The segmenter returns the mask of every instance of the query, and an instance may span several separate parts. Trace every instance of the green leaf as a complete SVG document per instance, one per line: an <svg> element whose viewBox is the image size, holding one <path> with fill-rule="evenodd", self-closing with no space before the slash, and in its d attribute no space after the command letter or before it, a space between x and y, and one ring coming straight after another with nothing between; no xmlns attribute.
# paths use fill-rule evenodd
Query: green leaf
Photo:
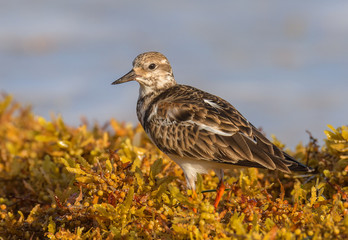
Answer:
<svg viewBox="0 0 348 240"><path fill-rule="evenodd" d="M136 167L134 175L135 175L139 189L142 189L144 185L145 181L144 183L144 178L142 173L139 167Z"/></svg>
<svg viewBox="0 0 348 240"><path fill-rule="evenodd" d="M131 187L128 192L126 199L124 202L123 207L124 205L124 210L129 210L130 207L132 203L133 199L134 192L134 188L132 187Z"/></svg>
<svg viewBox="0 0 348 240"><path fill-rule="evenodd" d="M103 204L94 204L93 207L101 216L107 218L111 220L115 220L115 219L118 215L116 210L114 206L111 205L106 203L101 203Z"/></svg>
<svg viewBox="0 0 348 240"><path fill-rule="evenodd" d="M201 175L202 174L197 173L197 177L196 188L197 193L201 193L203 190L203 179Z"/></svg>
<svg viewBox="0 0 348 240"><path fill-rule="evenodd" d="M12 165L10 169L9 174L11 176L17 176L20 172L22 169L23 168L25 167L19 158L14 158L12 161Z"/></svg>
<svg viewBox="0 0 348 240"><path fill-rule="evenodd" d="M175 198L178 202L187 204L188 205L192 205L192 204L185 195L183 195L177 187L172 185L168 185L168 188L170 192L171 196L173 196L173 198Z"/></svg>
<svg viewBox="0 0 348 240"><path fill-rule="evenodd" d="M163 160L160 158L156 160L152 165L150 169L150 177L153 181L154 180L156 175L161 172L163 164Z"/></svg>
<svg viewBox="0 0 348 240"><path fill-rule="evenodd" d="M67 160L66 159L61 157L61 158L58 159L58 161L66 167L70 167L70 166Z"/></svg>
<svg viewBox="0 0 348 240"><path fill-rule="evenodd" d="M245 216L243 212L239 217L239 213L235 212L233 216L231 218L229 223L232 229L233 228L236 232L236 234L241 235L245 235L246 233L246 229L244 227L243 221Z"/></svg>
<svg viewBox="0 0 348 240"><path fill-rule="evenodd" d="M178 178L174 176L167 176L165 177L164 177L158 180L157 183L158 186L163 185L167 186L168 184L172 182L175 178Z"/></svg>
<svg viewBox="0 0 348 240"><path fill-rule="evenodd" d="M144 210L148 207L144 206L139 209L136 209L135 214L138 218L142 218L145 214L144 215Z"/></svg>
<svg viewBox="0 0 348 240"><path fill-rule="evenodd" d="M272 227L276 224L271 220L273 219L267 218L265 222L265 226L268 231L272 229Z"/></svg>
<svg viewBox="0 0 348 240"><path fill-rule="evenodd" d="M78 162L85 168L89 170L90 168L91 170L91 166L86 160L86 159L81 156L77 156Z"/></svg>
<svg viewBox="0 0 348 240"><path fill-rule="evenodd" d="M169 176L162 178L158 181L157 182L156 186L158 186L157 190L153 191L152 194L152 195L156 197L156 198L161 196L163 192L164 193L168 188L168 184L172 182L176 177L172 176Z"/></svg>

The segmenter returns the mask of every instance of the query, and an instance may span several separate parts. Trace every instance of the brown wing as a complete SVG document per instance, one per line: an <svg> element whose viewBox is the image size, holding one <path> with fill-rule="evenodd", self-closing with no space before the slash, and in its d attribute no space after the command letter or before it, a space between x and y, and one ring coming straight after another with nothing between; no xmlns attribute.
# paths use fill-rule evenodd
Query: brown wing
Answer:
<svg viewBox="0 0 348 240"><path fill-rule="evenodd" d="M188 86L179 85L162 94L154 100L147 114L147 123L144 127L146 132L150 135L154 143L164 152L168 154L173 154L183 157L223 163L254 167L261 167L271 169L278 169L285 172L290 172L288 167L299 163L290 158L286 158L281 150L274 145L252 125L230 104L226 101L213 95Z"/></svg>

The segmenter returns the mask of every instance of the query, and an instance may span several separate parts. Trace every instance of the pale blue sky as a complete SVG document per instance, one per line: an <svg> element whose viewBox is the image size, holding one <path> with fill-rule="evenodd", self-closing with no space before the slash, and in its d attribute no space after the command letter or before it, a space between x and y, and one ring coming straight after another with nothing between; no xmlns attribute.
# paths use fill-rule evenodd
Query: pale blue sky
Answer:
<svg viewBox="0 0 348 240"><path fill-rule="evenodd" d="M231 103L256 126L263 128L267 135L274 134L292 148L301 140L306 143L308 138L304 130L310 130L316 138L323 139L326 124L339 125L348 124L348 1L216 1L98 1L84 0L74 1L2 0L0 11L0 90L14 95L16 99L24 103L31 103L35 113L49 119L50 113L60 113L69 124L78 125L82 114L92 121L97 120L102 123L113 117L119 120L136 123L135 107L139 88L136 83L111 87L111 82L130 70L134 56L145 51L159 51L165 54L171 62L177 82L197 87L222 97Z"/></svg>

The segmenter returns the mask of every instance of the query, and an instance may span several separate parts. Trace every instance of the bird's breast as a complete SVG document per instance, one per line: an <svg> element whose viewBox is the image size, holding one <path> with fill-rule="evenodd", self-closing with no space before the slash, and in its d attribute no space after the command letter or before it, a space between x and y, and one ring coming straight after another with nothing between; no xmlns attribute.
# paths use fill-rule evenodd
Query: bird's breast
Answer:
<svg viewBox="0 0 348 240"><path fill-rule="evenodd" d="M147 121L148 123L148 116L147 116L150 111L151 114L153 106L152 102L154 98L154 95L152 94L149 95L143 96L139 96L137 103L137 116L140 123L141 123L145 130Z"/></svg>
<svg viewBox="0 0 348 240"><path fill-rule="evenodd" d="M144 128L144 118L146 110L144 103L145 102L141 99L138 99L137 106L137 116L139 121Z"/></svg>

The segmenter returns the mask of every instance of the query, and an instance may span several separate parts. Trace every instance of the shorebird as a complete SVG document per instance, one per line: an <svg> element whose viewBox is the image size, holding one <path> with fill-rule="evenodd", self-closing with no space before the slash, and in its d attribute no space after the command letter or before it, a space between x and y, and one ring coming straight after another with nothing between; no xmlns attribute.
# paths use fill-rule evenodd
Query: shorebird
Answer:
<svg viewBox="0 0 348 240"><path fill-rule="evenodd" d="M111 84L119 84L131 81L137 81L140 85L139 95L137 103L137 116L146 133L155 145L182 168L185 176L188 188L192 190L195 196L195 182L197 178L197 173L207 173L213 169L219 179L217 194L214 204L216 210L225 188L223 178L225 169L230 169L238 166L262 168L273 170L279 170L286 173L293 171L312 172L311 168L302 164L273 144L238 111L230 103L219 97L190 86L177 84L174 77L170 63L164 55L158 52L146 52L139 55L134 59L132 70Z"/></svg>

